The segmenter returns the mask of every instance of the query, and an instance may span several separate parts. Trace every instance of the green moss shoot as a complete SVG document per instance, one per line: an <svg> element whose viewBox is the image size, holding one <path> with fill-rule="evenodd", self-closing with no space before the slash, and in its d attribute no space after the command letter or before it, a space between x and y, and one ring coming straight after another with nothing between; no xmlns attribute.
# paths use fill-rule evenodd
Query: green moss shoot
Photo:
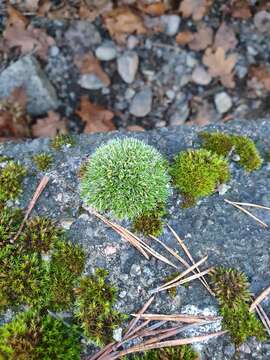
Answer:
<svg viewBox="0 0 270 360"><path fill-rule="evenodd" d="M164 283L165 283L169 282L174 279L181 274L179 272L175 272L171 274L166 277L165 276ZM176 287L174 287L167 290L167 291L170 296L170 297L174 299L175 298L177 294L177 290Z"/></svg>
<svg viewBox="0 0 270 360"><path fill-rule="evenodd" d="M263 161L259 153L253 140L245 136L235 135L230 135L223 133L219 132L213 133L201 132L200 135L203 141L202 146L207 149L216 153L223 156L228 156L232 150L234 152L240 157L239 164L247 171L252 171L260 168Z"/></svg>
<svg viewBox="0 0 270 360"><path fill-rule="evenodd" d="M51 154L47 153L41 153L34 155L32 158L34 163L36 167L39 171L44 171L48 170L51 166L53 161L53 157Z"/></svg>
<svg viewBox="0 0 270 360"><path fill-rule="evenodd" d="M0 202L6 202L9 200L14 200L19 196L22 191L22 181L27 172L25 167L18 163L13 161L9 161L4 167L0 169Z"/></svg>
<svg viewBox="0 0 270 360"><path fill-rule="evenodd" d="M230 179L230 174L227 161L223 157L204 149L200 149L198 150L190 150L181 152L176 156L175 161L171 168L170 174L171 173L175 187L180 191L184 198L185 204L187 206L192 206L198 198L211 195L219 184L226 182Z"/></svg>
<svg viewBox="0 0 270 360"><path fill-rule="evenodd" d="M59 134L54 138L52 139L50 144L51 148L58 151L62 149L63 145L64 146L74 147L76 144L75 138L70 135L66 134Z"/></svg>
<svg viewBox="0 0 270 360"><path fill-rule="evenodd" d="M194 351L190 345L181 345L183 346L171 347L170 347L159 349L150 350L143 353L134 354L124 359L127 360L199 360L199 355Z"/></svg>
<svg viewBox="0 0 270 360"><path fill-rule="evenodd" d="M169 194L169 177L167 173L167 166L166 162L157 150L141 141L131 138L115 139L110 141L106 144L99 147L90 159L87 166L87 170L81 182L81 192L83 200L89 205L102 212L110 210L116 218L121 219L126 218L133 219L141 215L151 212L157 207L159 203L165 204Z"/></svg>

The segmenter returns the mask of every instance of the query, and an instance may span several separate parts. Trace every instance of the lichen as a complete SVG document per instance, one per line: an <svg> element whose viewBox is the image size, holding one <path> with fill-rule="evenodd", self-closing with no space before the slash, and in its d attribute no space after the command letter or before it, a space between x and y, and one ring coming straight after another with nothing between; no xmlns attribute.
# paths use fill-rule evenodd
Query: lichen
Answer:
<svg viewBox="0 0 270 360"><path fill-rule="evenodd" d="M150 350L143 353L134 354L128 357L128 360L199 360L199 355L192 349L190 345L181 345L183 346L171 347L170 347L159 349Z"/></svg>
<svg viewBox="0 0 270 360"><path fill-rule="evenodd" d="M97 269L94 275L82 277L79 285L76 290L76 306L75 315L81 323L85 335L97 345L102 345L112 341L112 336L113 330L126 318L120 313L112 308L116 298L116 290L107 280L108 272L103 269Z"/></svg>
<svg viewBox="0 0 270 360"><path fill-rule="evenodd" d="M52 139L50 145L52 149L59 151L63 146L67 146L71 147L75 146L76 142L74 138L70 135L66 134L59 134L54 138Z"/></svg>
<svg viewBox="0 0 270 360"><path fill-rule="evenodd" d="M25 167L18 163L13 161L9 161L4 167L0 169L0 202L6 202L10 200L16 199L22 191L22 181L27 172Z"/></svg>
<svg viewBox="0 0 270 360"><path fill-rule="evenodd" d="M228 156L232 150L236 154L240 157L239 164L247 171L252 171L260 168L263 161L259 153L253 140L245 136L235 135L231 135L219 132L213 133L202 132L199 134L202 140L202 145L204 148L223 156Z"/></svg>
<svg viewBox="0 0 270 360"><path fill-rule="evenodd" d="M133 219L141 215L154 211L159 203L165 204L169 194L169 177L167 173L167 163L160 153L154 148L138 140L130 138L112 140L98 148L89 161L87 166L87 170L81 182L82 193L82 197L86 204L93 206L96 210L104 212L109 209L115 217L119 219L126 218Z"/></svg>
<svg viewBox="0 0 270 360"><path fill-rule="evenodd" d="M180 191L183 196L185 206L193 206L198 198L210 195L214 192L218 184L226 183L230 178L230 174L227 161L223 157L204 149L200 149L198 150L189 150L180 152L176 157L174 162L171 168L170 173L172 176L175 187Z"/></svg>
<svg viewBox="0 0 270 360"><path fill-rule="evenodd" d="M225 330L228 330L233 341L238 346L245 342L249 337L253 336L260 340L264 340L266 337L266 333L264 327L255 314L249 311L250 306L252 299L247 278L244 274L234 269L228 268L217 268L211 276L211 281L213 290L220 304L220 312L223 318L222 325Z"/></svg>
<svg viewBox="0 0 270 360"><path fill-rule="evenodd" d="M51 167L53 161L53 157L51 154L47 153L41 153L34 155L32 158L35 165L39 171L45 171L49 168Z"/></svg>

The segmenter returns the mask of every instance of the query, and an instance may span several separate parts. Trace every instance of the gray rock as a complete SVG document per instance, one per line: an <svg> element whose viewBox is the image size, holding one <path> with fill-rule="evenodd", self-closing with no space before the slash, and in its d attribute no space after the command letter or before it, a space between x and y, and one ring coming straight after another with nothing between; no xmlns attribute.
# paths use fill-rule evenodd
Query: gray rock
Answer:
<svg viewBox="0 0 270 360"><path fill-rule="evenodd" d="M225 92L221 92L221 93L216 94L214 99L217 110L220 114L226 113L232 106L232 100L230 96Z"/></svg>
<svg viewBox="0 0 270 360"><path fill-rule="evenodd" d="M169 119L169 125L172 126L176 126L184 124L188 117L190 112L190 109L187 102L180 105L175 112L172 113Z"/></svg>
<svg viewBox="0 0 270 360"><path fill-rule="evenodd" d="M114 44L111 42L107 42L97 47L97 48L95 52L96 57L100 60L103 61L110 61L116 58L117 54L117 51Z"/></svg>
<svg viewBox="0 0 270 360"><path fill-rule="evenodd" d="M122 339L122 335L123 329L121 328L117 328L113 330L113 339L118 342L120 342Z"/></svg>
<svg viewBox="0 0 270 360"><path fill-rule="evenodd" d="M199 85L206 85L210 84L210 83L212 79L211 75L203 68L205 67L200 66L196 66L192 73L192 78L193 82L194 82Z"/></svg>
<svg viewBox="0 0 270 360"><path fill-rule="evenodd" d="M161 17L161 23L164 27L164 31L166 35L170 36L174 36L177 34L180 24L181 20L179 16L177 15L164 15L162 16Z"/></svg>
<svg viewBox="0 0 270 360"><path fill-rule="evenodd" d="M85 74L81 75L78 81L78 83L82 88L90 90L98 90L108 86L108 84L103 82L95 73L88 73L90 74Z"/></svg>
<svg viewBox="0 0 270 360"><path fill-rule="evenodd" d="M135 116L138 117L143 117L150 113L152 106L152 89L148 88L141 91L134 96L131 103L130 109L130 113Z"/></svg>
<svg viewBox="0 0 270 360"><path fill-rule="evenodd" d="M117 66L118 72L121 77L125 82L129 84L133 82L135 78L138 69L139 63L139 58L136 52L131 51L127 51L121 56L117 59Z"/></svg>
<svg viewBox="0 0 270 360"><path fill-rule="evenodd" d="M31 56L25 56L5 69L0 75L0 99L8 96L18 87L22 87L26 89L27 97L28 97L27 108L28 112L33 115L40 115L45 113L58 107L58 101L55 89L54 88L44 73L35 57Z"/></svg>

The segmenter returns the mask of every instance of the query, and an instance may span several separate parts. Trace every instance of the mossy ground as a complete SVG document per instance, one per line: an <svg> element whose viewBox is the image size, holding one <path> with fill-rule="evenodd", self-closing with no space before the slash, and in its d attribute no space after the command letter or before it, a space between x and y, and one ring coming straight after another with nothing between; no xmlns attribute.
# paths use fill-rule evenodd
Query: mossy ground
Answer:
<svg viewBox="0 0 270 360"><path fill-rule="evenodd" d="M0 202L5 202L9 200L14 200L19 196L22 191L22 181L27 172L26 168L21 164L20 164L11 160L6 163L4 167L0 169Z"/></svg>
<svg viewBox="0 0 270 360"><path fill-rule="evenodd" d="M202 145L204 148L223 156L227 156L231 151L235 152L240 157L239 164L244 167L244 169L248 171L252 171L257 169L261 167L263 161L258 151L254 142L249 138L245 136L235 135L230 135L223 133L219 132L213 133L201 132L200 136L203 142Z"/></svg>
<svg viewBox="0 0 270 360"><path fill-rule="evenodd" d="M165 207L166 206L162 204L158 204L158 206L153 211L149 212L147 212L135 218L132 225L133 227L133 231L137 233L142 234L145 236L147 236L151 235L157 237L162 234L163 228L163 222L162 217L164 217L167 213Z"/></svg>
<svg viewBox="0 0 270 360"><path fill-rule="evenodd" d="M224 329L229 331L231 337L235 344L238 346L245 342L249 337L253 336L260 340L266 339L266 332L261 322L254 313L250 313L249 309L252 299L249 289L249 284L246 276L237 270L229 268L217 268L211 276L212 287L221 307L220 312L223 317L222 324Z"/></svg>
<svg viewBox="0 0 270 360"><path fill-rule="evenodd" d="M66 134L59 134L54 138L52 139L50 145L53 150L55 150L60 151L63 146L67 146L71 147L75 146L76 142L74 138L70 135Z"/></svg>
<svg viewBox="0 0 270 360"><path fill-rule="evenodd" d="M143 353L134 354L128 357L128 360L199 360L199 355L188 345L182 345L184 346L172 347L164 348L162 349L150 350Z"/></svg>
<svg viewBox="0 0 270 360"><path fill-rule="evenodd" d="M44 171L48 170L51 166L53 162L53 157L51 154L47 153L41 153L34 155L32 158L34 163L36 167L39 171Z"/></svg>

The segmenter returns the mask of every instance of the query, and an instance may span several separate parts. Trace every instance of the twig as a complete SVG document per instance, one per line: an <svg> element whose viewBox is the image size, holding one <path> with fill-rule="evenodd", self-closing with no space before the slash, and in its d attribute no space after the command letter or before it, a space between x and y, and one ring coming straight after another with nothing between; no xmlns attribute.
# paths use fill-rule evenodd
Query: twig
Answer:
<svg viewBox="0 0 270 360"><path fill-rule="evenodd" d="M49 178L48 176L44 176L41 180L31 200L29 204L23 220L15 236L12 241L13 242L15 242L18 238L22 231L27 220L37 201L39 197L47 185L48 184Z"/></svg>
<svg viewBox="0 0 270 360"><path fill-rule="evenodd" d="M253 302L250 307L250 312L254 311L257 305L261 303L270 293L270 286L262 292Z"/></svg>
<svg viewBox="0 0 270 360"><path fill-rule="evenodd" d="M232 202L235 204L242 206L252 207L266 210L270 211L270 207L265 206L257 204L250 203L240 202Z"/></svg>
<svg viewBox="0 0 270 360"><path fill-rule="evenodd" d="M256 311L262 322L266 329L266 330L270 337L270 321L268 317L264 311L261 305L259 304L255 307Z"/></svg>
<svg viewBox="0 0 270 360"><path fill-rule="evenodd" d="M241 206L234 202L227 199L224 199L224 201L232 205L242 211L248 215L261 225L266 228L269 226L261 220L250 212Z"/></svg>
<svg viewBox="0 0 270 360"><path fill-rule="evenodd" d="M191 324L189 323L198 323L206 321L215 321L220 320L220 317L208 316L193 315L183 314L175 314L171 315L161 314L131 314L131 316L139 317L139 318L144 320L167 321L179 322Z"/></svg>

